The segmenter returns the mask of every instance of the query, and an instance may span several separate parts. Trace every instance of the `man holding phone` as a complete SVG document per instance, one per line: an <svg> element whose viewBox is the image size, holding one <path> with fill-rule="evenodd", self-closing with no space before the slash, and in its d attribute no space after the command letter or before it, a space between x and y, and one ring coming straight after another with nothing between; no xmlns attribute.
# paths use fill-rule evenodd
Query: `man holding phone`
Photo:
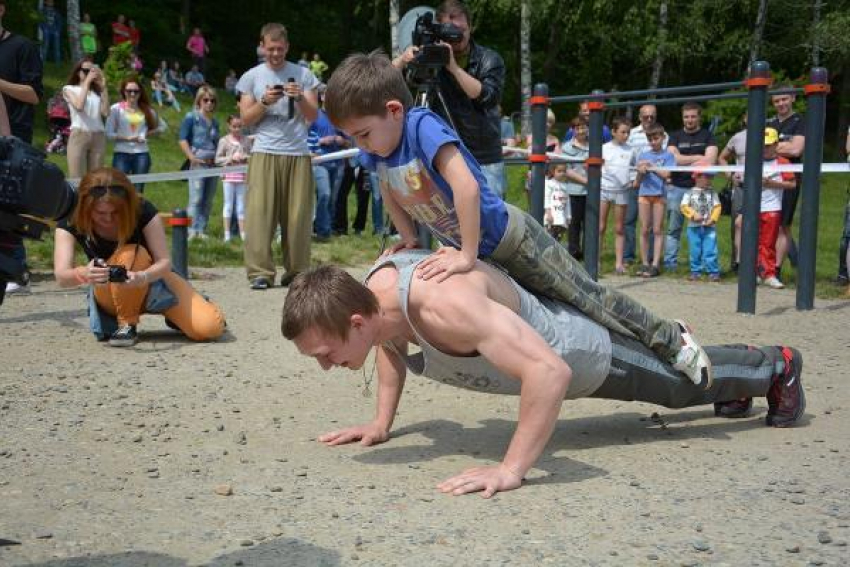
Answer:
<svg viewBox="0 0 850 567"><path fill-rule="evenodd" d="M245 223L246 231L244 255L248 279L253 290L266 290L274 284L275 265L272 253L272 242L278 225L281 229L283 264L284 270L280 286L287 286L296 274L309 268L313 210L315 194L311 160L307 140L309 124L316 120L318 111L317 87L320 83L308 69L286 60L289 47L286 28L280 23L267 23L261 30L261 42L266 55L265 61L245 73L237 83L236 90L240 94L239 109L244 124L253 128L255 139L249 160Z"/></svg>

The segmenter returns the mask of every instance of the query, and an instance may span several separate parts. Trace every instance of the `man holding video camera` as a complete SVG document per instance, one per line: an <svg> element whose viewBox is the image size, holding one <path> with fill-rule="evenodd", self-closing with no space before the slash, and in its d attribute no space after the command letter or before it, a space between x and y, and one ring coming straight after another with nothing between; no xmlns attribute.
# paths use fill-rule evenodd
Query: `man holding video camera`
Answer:
<svg viewBox="0 0 850 567"><path fill-rule="evenodd" d="M35 106L42 96L42 63L38 48L31 41L6 29L2 24L6 11L6 0L0 0L0 94L3 98L12 135L29 144L32 140ZM20 237L8 232L0 232L0 253L12 258L24 266L26 258L26 252ZM9 293L28 292L27 286L14 282L9 282L4 289Z"/></svg>
<svg viewBox="0 0 850 567"><path fill-rule="evenodd" d="M475 43L471 38L470 14L466 5L461 0L444 0L437 9L436 16L439 25L451 24L461 33L458 41L451 43L439 42L450 49L447 63L437 74L438 85L448 109L437 103L432 110L452 122L461 139L481 166L491 190L503 197L505 192L501 143L501 119L499 109L505 76L505 66L502 57L495 51ZM392 61L394 66L402 70L416 60L420 46L412 46ZM450 116L445 115L450 108Z"/></svg>

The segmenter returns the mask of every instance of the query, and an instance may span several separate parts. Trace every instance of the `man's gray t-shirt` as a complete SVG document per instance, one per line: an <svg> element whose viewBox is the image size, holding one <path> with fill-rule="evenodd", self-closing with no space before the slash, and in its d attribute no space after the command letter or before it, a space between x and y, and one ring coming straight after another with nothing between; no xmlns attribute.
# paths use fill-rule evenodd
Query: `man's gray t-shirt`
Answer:
<svg viewBox="0 0 850 567"><path fill-rule="evenodd" d="M252 153L265 153L279 155L309 155L307 139L309 125L296 104L294 106L294 115L291 120L288 115L289 109L289 98L284 96L276 103L266 108L265 115L253 128L254 140ZM316 90L320 81L307 69L289 61L279 70L273 70L265 62L247 71L239 80L236 86L237 92L251 95L258 102L265 92L266 87L281 84L286 84L291 77L300 85L303 91Z"/></svg>

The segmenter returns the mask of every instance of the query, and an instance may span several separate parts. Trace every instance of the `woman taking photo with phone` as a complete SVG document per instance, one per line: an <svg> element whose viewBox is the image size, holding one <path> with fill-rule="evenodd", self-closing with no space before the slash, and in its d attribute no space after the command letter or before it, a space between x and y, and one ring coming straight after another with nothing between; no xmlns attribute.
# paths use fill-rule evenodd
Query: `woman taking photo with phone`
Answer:
<svg viewBox="0 0 850 567"><path fill-rule="evenodd" d="M100 68L88 58L84 58L74 66L67 83L62 90L63 97L69 105L71 116L71 132L68 143L67 154L69 177L80 178L91 170L102 167L105 155L106 145L105 129L103 120L109 113L108 95L104 77Z"/></svg>
<svg viewBox="0 0 850 567"><path fill-rule="evenodd" d="M161 313L170 327L179 329L189 338L196 341L213 340L222 335L225 327L224 315L217 306L196 292L187 281L172 272L163 224L154 205L140 197L124 173L112 168L101 168L87 174L79 184L77 206L70 218L58 224L55 232L54 277L61 287L88 286L90 328L97 338L117 347L133 346L138 341L137 328L142 313ZM89 261L86 265L74 265L75 244L79 244Z"/></svg>

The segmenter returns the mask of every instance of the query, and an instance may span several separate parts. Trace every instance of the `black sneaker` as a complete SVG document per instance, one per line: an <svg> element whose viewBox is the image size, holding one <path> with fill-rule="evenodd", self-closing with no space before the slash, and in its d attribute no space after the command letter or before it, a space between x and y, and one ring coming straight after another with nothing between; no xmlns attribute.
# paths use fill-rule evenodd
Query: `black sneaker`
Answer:
<svg viewBox="0 0 850 567"><path fill-rule="evenodd" d="M804 415L806 405L804 392L801 382L801 376L803 363L802 356L797 350L789 347L776 347L781 350L785 364L783 372L774 376L772 384L767 394L767 399L769 408L766 420L766 425L783 428L791 426Z"/></svg>
<svg viewBox="0 0 850 567"><path fill-rule="evenodd" d="M138 341L136 326L132 325L124 325L114 332L109 339L109 345L113 347L127 347L134 346Z"/></svg>
<svg viewBox="0 0 850 567"><path fill-rule="evenodd" d="M292 271L294 272L289 272L283 275L280 282L281 287L288 287L298 274L300 272L296 272Z"/></svg>
<svg viewBox="0 0 850 567"><path fill-rule="evenodd" d="M742 398L742 399L725 402L716 402L714 405L715 416L727 418L744 418L749 416L751 412L753 404L753 398Z"/></svg>
<svg viewBox="0 0 850 567"><path fill-rule="evenodd" d="M266 278L262 277L257 277L252 280L249 287L253 290L265 290L270 289L271 285L270 281Z"/></svg>

